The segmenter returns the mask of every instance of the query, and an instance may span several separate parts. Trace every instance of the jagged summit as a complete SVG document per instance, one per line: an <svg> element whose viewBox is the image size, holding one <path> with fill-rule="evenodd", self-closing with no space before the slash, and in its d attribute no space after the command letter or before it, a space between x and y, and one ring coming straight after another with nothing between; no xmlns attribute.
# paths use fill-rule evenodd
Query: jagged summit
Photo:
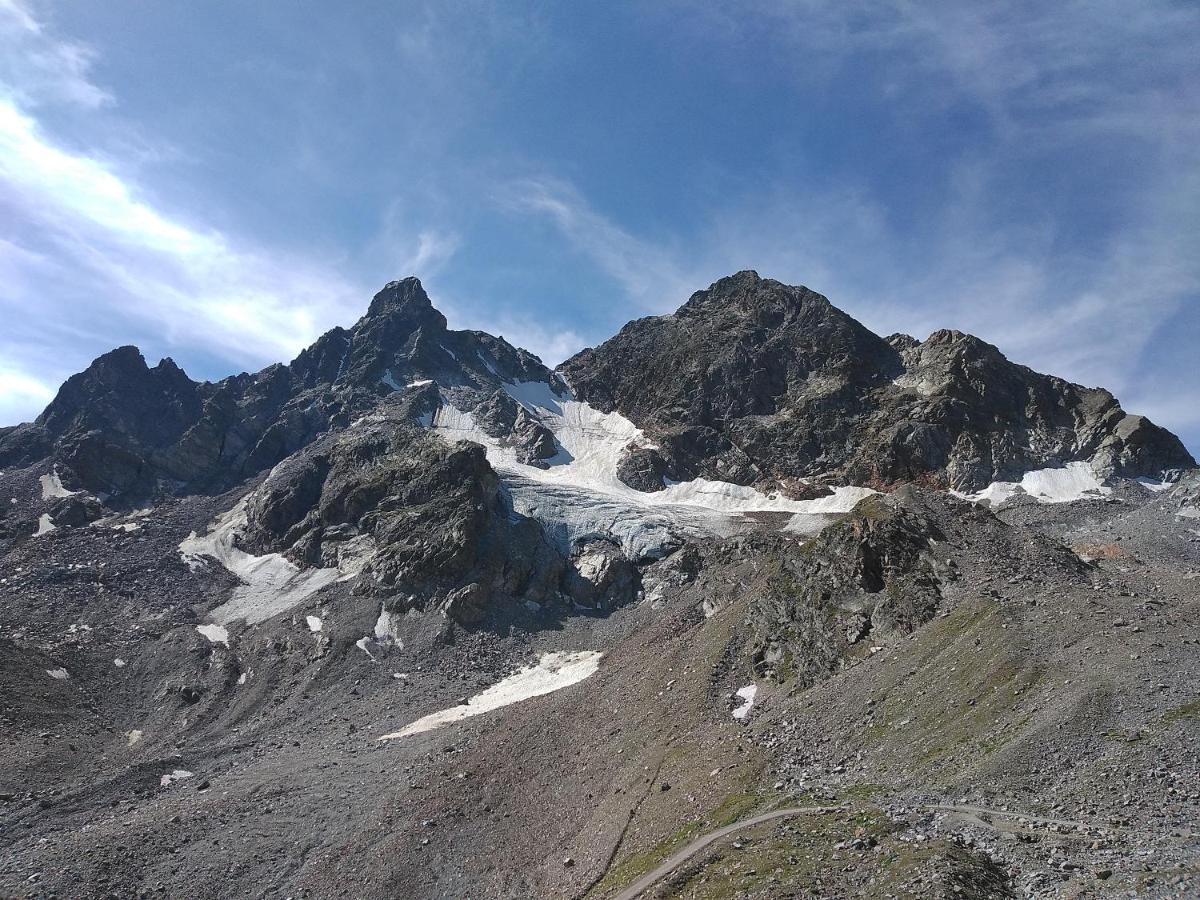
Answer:
<svg viewBox="0 0 1200 900"><path fill-rule="evenodd" d="M797 481L882 486L918 479L961 491L979 491L994 481L1019 480L1026 471L1085 461L1101 476L1156 477L1196 465L1177 438L1142 417L1127 415L1107 391L1081 387L1012 363L986 341L952 330L937 331L922 342L903 334L881 339L813 290L766 279L747 269L693 294L675 314L635 320L599 347L586 349L559 368L578 398L603 413L620 413L654 445L629 449L622 477L643 492L699 477L775 490ZM67 381L37 422L0 431L0 466L22 466L50 456L84 487L115 497L225 489L295 453L325 431L343 429L397 395L411 404L413 419L428 422L443 405L472 415L483 432L498 440L515 442L524 461L546 459L558 452L543 422L506 387L529 382L557 385L557 377L533 355L483 331L452 331L416 277L410 277L385 284L355 325L329 330L291 362L211 383L193 381L168 358L151 369L134 346L113 350Z"/></svg>
<svg viewBox="0 0 1200 900"><path fill-rule="evenodd" d="M532 354L482 332L450 330L416 277L389 282L372 300L365 315L350 327L333 327L288 364L274 364L254 374L243 373L215 382L194 382L168 358L151 370L136 347L122 347L105 354L64 384L58 395L35 422L0 431L0 460L4 466L26 465L50 455L83 487L114 497L140 497L157 490L183 492L221 490L271 466L327 430L345 428L395 393L434 380L459 403L474 407L506 382L550 380L553 374Z"/></svg>
<svg viewBox="0 0 1200 900"><path fill-rule="evenodd" d="M560 367L580 398L607 411L619 411L649 434L661 448L652 466L676 479L703 476L747 484L780 483L800 477L883 485L921 478L964 491L979 490L995 480L1020 479L1022 472L1086 460L1102 475L1158 476L1196 465L1178 438L1143 418L1127 416L1108 391L1084 388L1009 362L997 348L976 337L951 330L937 331L922 343L904 334L881 339L816 293L742 271L694 294L674 315L636 320L602 345L582 351Z"/></svg>
<svg viewBox="0 0 1200 900"><path fill-rule="evenodd" d="M372 298L366 316L369 319L385 318L407 322L416 327L423 325L444 329L447 323L445 317L435 308L418 278L411 276L400 280L389 282Z"/></svg>

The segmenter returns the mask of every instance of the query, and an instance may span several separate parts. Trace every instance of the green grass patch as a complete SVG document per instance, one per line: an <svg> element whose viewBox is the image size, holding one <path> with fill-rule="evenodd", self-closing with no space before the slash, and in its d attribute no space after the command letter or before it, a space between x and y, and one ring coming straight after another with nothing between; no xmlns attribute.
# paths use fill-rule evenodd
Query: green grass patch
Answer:
<svg viewBox="0 0 1200 900"><path fill-rule="evenodd" d="M1163 724L1171 724L1181 721L1200 719L1200 699L1173 708L1163 715Z"/></svg>

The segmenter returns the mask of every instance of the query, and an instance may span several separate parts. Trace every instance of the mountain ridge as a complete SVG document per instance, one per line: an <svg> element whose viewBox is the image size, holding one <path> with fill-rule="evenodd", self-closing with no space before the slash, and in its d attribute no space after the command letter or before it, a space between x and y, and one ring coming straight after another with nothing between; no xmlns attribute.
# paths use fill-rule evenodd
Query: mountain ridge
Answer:
<svg viewBox="0 0 1200 900"><path fill-rule="evenodd" d="M810 483L885 486L913 480L960 491L981 490L991 482L1019 480L1023 472L1085 460L1103 476L1169 478L1196 464L1178 438L1143 417L1127 415L1109 392L1075 385L1009 362L993 344L954 330L937 330L922 342L903 334L880 338L815 291L765 279L749 269L719 280L691 297L673 314L632 320L608 341L578 353L553 372L531 353L481 331L452 331L415 276L391 282L373 296L367 311L353 326L332 328L288 362L210 382L193 381L168 357L151 368L133 346L112 350L69 379L36 421L0 430L0 466L26 465L50 455L81 486L114 499L223 490L297 452L327 430L344 429L396 393L433 380L439 396L427 399L428 416L447 404L479 414L484 430L498 439L517 438L533 463L553 455L553 435L506 393L503 385L534 381L561 387L560 376L581 400L606 413L619 413L645 432L655 448L631 448L622 462L622 480L639 491L660 491L667 483L701 477L806 496Z"/></svg>

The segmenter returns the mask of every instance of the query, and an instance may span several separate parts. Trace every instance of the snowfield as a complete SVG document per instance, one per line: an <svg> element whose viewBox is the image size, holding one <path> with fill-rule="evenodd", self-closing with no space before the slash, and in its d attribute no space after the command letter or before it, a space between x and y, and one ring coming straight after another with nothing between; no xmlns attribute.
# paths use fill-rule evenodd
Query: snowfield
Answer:
<svg viewBox="0 0 1200 900"><path fill-rule="evenodd" d="M253 555L237 548L237 535L246 525L246 497L234 508L218 517L209 533L203 536L193 534L179 544L179 550L185 562L192 568L203 564L206 557L216 561L242 581L234 590L230 600L214 609L210 615L213 622L221 626L243 618L249 624L258 624L278 614L292 609L340 576L337 568L317 568L302 571L280 554Z"/></svg>
<svg viewBox="0 0 1200 900"><path fill-rule="evenodd" d="M580 682L597 671L603 653L592 651L576 652L553 652L543 654L536 665L524 668L470 699L466 703L422 717L401 730L381 736L378 740L391 740L429 731L534 697L550 693Z"/></svg>
<svg viewBox="0 0 1200 900"><path fill-rule="evenodd" d="M559 450L544 469L519 462L515 449L481 431L471 414L454 408L444 396L431 428L450 440L467 440L484 445L489 462L500 473L516 513L538 519L564 552L571 552L579 541L595 538L614 539L632 560L661 557L678 545L682 537L696 535L730 536L764 521L774 521L778 528L799 533L809 533L829 515L849 512L860 499L876 491L858 487L839 487L832 496L805 501L762 493L754 488L704 479L666 483L662 491L647 493L628 487L617 476L617 469L628 448L655 448L639 428L618 413L603 413L542 381L503 384L504 391L552 432Z"/></svg>
<svg viewBox="0 0 1200 900"><path fill-rule="evenodd" d="M1025 473L1020 482L994 482L982 491L972 494L955 491L950 491L956 497L974 502L988 501L993 508L1023 492L1041 503L1066 503L1084 499L1108 496L1112 492L1096 474L1088 462L1070 462L1063 467L1029 471Z"/></svg>

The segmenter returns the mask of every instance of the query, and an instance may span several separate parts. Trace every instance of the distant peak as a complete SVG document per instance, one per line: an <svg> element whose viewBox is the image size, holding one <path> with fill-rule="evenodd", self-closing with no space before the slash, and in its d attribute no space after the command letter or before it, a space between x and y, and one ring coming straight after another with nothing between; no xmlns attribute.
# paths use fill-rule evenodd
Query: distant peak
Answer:
<svg viewBox="0 0 1200 900"><path fill-rule="evenodd" d="M140 370L147 370L148 366L139 348L133 345L125 345L109 351L96 358L90 365L88 369L107 368L125 370L135 369Z"/></svg>
<svg viewBox="0 0 1200 900"><path fill-rule="evenodd" d="M419 279L414 276L410 276L401 280L389 282L373 297L368 312L369 316L381 315L400 310L410 310L414 311L432 309L432 304Z"/></svg>

